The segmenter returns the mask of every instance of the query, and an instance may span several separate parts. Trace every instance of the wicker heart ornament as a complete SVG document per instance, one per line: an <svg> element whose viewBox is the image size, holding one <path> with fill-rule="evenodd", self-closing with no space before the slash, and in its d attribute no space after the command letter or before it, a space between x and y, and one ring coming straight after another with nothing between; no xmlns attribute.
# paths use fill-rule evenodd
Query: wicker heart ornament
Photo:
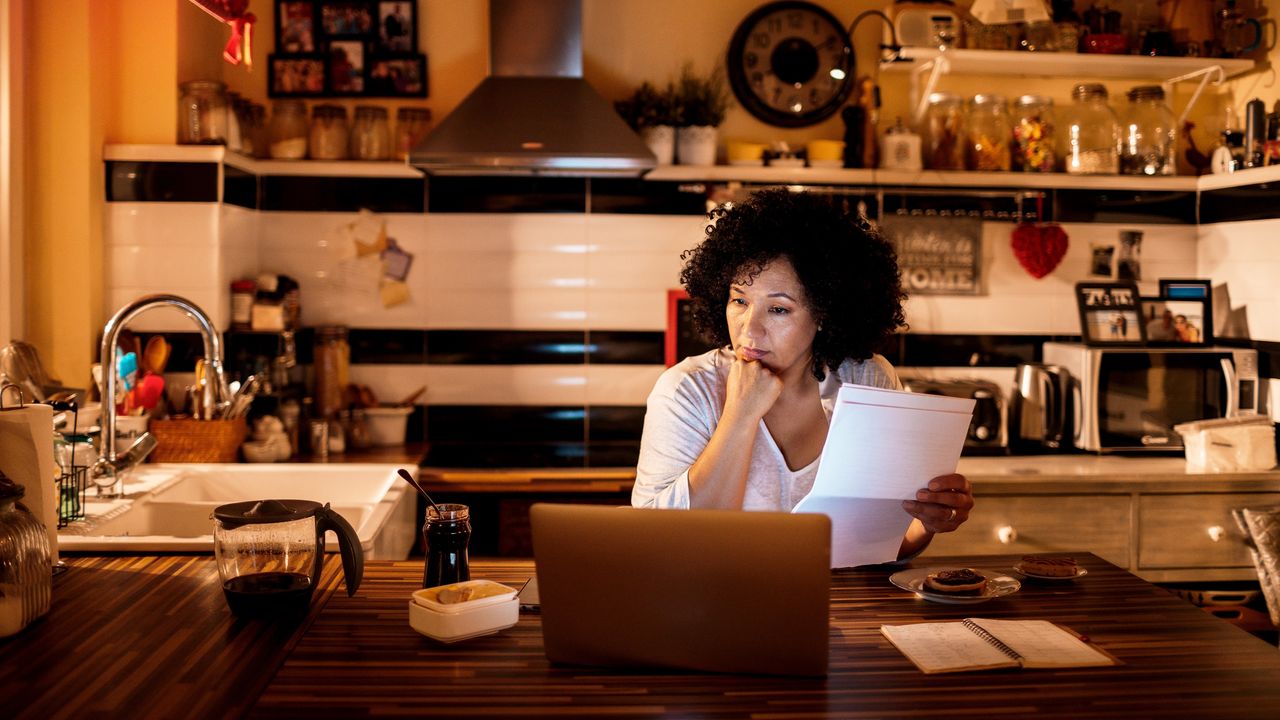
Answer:
<svg viewBox="0 0 1280 720"><path fill-rule="evenodd" d="M1052 272L1060 263L1065 255L1068 245L1068 236L1060 226L1053 224L1042 225L1029 223L1023 223L1016 227L1012 234L1011 245L1016 258L1025 270L1035 278L1040 279Z"/></svg>

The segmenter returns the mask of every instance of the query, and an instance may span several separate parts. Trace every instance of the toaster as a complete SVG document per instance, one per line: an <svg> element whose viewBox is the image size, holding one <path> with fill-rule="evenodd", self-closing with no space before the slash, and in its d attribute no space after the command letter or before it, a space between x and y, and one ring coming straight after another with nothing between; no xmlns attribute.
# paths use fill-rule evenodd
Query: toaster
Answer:
<svg viewBox="0 0 1280 720"><path fill-rule="evenodd" d="M974 399L975 403L972 420L965 439L964 454L975 455L1004 454L1008 447L1008 437L1006 429L1006 404L1000 387L993 382L973 379L934 380L918 378L903 378L902 383L905 391Z"/></svg>
<svg viewBox="0 0 1280 720"><path fill-rule="evenodd" d="M887 8L886 14L891 18L898 45L912 47L949 47L957 45L961 25L959 13L951 2L911 3L899 2Z"/></svg>

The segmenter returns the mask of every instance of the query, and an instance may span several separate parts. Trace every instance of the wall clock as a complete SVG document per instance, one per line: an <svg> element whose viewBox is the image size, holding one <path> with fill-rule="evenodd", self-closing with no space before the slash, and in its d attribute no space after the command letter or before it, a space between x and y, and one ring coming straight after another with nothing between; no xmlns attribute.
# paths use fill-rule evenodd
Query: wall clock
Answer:
<svg viewBox="0 0 1280 720"><path fill-rule="evenodd" d="M846 100L853 86L854 57L850 38L844 27L830 12L810 2L784 0L763 5L745 18L736 29L729 47L727 65L731 86L737 99L752 115L769 124L785 127L800 127L815 124L837 112Z"/></svg>

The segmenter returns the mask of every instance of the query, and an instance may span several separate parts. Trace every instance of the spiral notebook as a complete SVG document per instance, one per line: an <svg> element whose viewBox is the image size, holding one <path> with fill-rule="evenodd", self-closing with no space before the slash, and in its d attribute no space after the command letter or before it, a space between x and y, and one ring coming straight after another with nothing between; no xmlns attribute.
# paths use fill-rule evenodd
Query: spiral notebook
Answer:
<svg viewBox="0 0 1280 720"><path fill-rule="evenodd" d="M881 626L881 633L926 674L1018 667L1027 668L1064 668L1106 666L1120 664L1114 657L1061 626L1042 620L1017 621L971 618L962 621Z"/></svg>

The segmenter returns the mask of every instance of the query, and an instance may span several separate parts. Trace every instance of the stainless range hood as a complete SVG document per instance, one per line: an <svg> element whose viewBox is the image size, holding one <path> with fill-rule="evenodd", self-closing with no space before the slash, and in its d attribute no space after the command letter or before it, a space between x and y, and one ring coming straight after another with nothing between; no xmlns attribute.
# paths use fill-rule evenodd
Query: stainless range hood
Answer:
<svg viewBox="0 0 1280 720"><path fill-rule="evenodd" d="M582 0L490 0L490 75L410 153L409 163L435 175L537 174L583 176L637 176L657 165L655 156L606 101L582 77Z"/></svg>

